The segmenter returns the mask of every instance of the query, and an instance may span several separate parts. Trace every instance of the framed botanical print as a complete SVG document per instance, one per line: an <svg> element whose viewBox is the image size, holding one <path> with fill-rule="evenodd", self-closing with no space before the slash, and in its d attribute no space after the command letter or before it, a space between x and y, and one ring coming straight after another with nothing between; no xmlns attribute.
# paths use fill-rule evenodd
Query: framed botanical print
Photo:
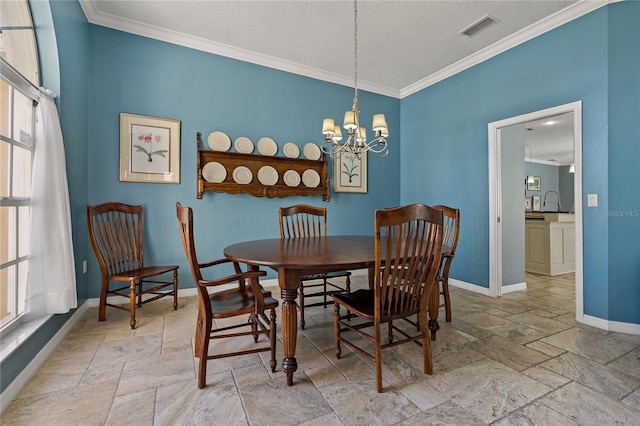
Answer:
<svg viewBox="0 0 640 426"><path fill-rule="evenodd" d="M532 176L532 180L531 181L527 180L527 190L532 191L540 191L541 189L541 181L540 177L536 176Z"/></svg>
<svg viewBox="0 0 640 426"><path fill-rule="evenodd" d="M120 113L120 170L119 175L120 181L158 183L180 183L180 121L176 120L123 113Z"/></svg>
<svg viewBox="0 0 640 426"><path fill-rule="evenodd" d="M357 154L350 152L343 152L342 155L334 159L334 191L337 192L363 193L367 193L367 153Z"/></svg>
<svg viewBox="0 0 640 426"><path fill-rule="evenodd" d="M533 211L541 212L541 196L537 195L536 195L532 197L532 207Z"/></svg>
<svg viewBox="0 0 640 426"><path fill-rule="evenodd" d="M532 211L532 197L525 197L524 201L525 207L525 211Z"/></svg>

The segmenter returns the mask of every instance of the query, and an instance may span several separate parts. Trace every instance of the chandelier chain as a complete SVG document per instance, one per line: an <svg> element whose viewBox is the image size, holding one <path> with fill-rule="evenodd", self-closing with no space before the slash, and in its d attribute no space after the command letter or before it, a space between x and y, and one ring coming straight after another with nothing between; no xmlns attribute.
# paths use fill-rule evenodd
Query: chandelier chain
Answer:
<svg viewBox="0 0 640 426"><path fill-rule="evenodd" d="M357 39L358 27L358 16L357 0L355 0L354 3L354 103L358 102L358 88L357 84L358 78L358 43Z"/></svg>

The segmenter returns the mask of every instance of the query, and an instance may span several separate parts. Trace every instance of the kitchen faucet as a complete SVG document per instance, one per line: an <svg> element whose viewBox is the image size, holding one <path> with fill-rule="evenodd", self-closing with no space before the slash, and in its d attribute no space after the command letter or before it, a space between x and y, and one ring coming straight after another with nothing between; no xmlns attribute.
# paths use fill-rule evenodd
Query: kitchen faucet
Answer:
<svg viewBox="0 0 640 426"><path fill-rule="evenodd" d="M561 202L561 197L559 192L555 191L547 191L544 196L543 207L546 207L547 203L547 195L550 193L555 193L557 196L557 210L559 213L562 209Z"/></svg>

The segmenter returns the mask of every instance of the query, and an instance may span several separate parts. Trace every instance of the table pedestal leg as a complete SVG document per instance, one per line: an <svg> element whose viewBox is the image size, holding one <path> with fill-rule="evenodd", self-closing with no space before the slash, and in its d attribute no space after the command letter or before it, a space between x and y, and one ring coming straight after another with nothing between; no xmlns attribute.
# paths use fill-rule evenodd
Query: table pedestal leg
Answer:
<svg viewBox="0 0 640 426"><path fill-rule="evenodd" d="M299 283L299 276L295 277L293 276L285 278L286 273L279 273L279 281L289 279L289 282L296 283L295 289L285 289L285 282L280 282L281 290L281 295L283 302L281 310L282 314L282 326L281 326L283 345L284 357L282 364L283 371L286 373L287 381L287 385L293 385L293 374L297 369L297 361L295 357L296 342L298 325L297 322L297 306L296 302L297 296L297 286ZM296 275L295 273L290 275Z"/></svg>

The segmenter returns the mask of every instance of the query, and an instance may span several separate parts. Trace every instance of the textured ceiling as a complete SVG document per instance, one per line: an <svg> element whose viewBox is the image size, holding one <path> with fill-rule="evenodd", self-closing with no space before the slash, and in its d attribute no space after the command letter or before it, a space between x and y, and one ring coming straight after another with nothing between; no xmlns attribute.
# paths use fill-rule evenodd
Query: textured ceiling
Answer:
<svg viewBox="0 0 640 426"><path fill-rule="evenodd" d="M534 162L537 162L550 165L568 165L573 162L574 128L573 113L566 113L537 120L528 122L524 124L525 132L524 138L525 148L525 159L532 158Z"/></svg>
<svg viewBox="0 0 640 426"><path fill-rule="evenodd" d="M354 70L354 55L353 2L349 0L319 1L265 1L186 0L176 1L144 0L79 0L87 18L92 23L278 69L349 86L353 86ZM361 89L394 97L402 98L606 4L609 0L544 0L540 1L518 0L486 1L482 0L400 1L359 0L358 8L358 85ZM472 37L460 34L462 30L488 15L497 21Z"/></svg>
<svg viewBox="0 0 640 426"><path fill-rule="evenodd" d="M79 0L88 19L92 23L150 37L349 86L353 85L354 67L353 3L348 0L326 1L239 1ZM531 1L527 0L495 1L473 0L457 1L383 1L359 0L358 5L358 84L363 89L395 97L403 97L424 87L605 4L606 0ZM471 38L458 32L487 15L498 21Z"/></svg>

